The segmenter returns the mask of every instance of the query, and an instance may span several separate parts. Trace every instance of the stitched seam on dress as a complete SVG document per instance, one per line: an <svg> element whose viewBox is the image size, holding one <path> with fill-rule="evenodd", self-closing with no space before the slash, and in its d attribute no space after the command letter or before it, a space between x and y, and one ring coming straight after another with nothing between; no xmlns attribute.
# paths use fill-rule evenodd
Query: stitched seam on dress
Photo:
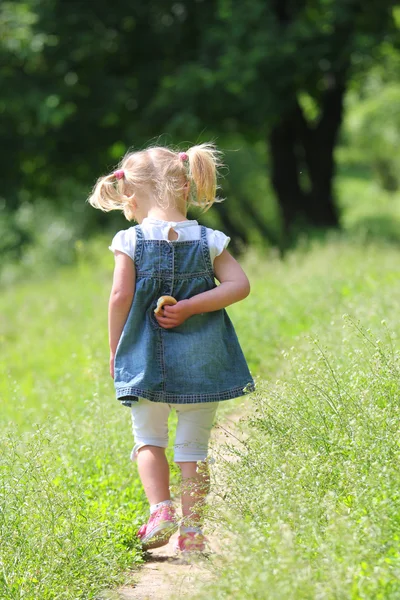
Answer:
<svg viewBox="0 0 400 600"><path fill-rule="evenodd" d="M145 239L144 237L143 242L146 246L147 245L157 244L160 245L160 243L164 243L176 245L188 245L199 244L201 241L201 239L195 240L189 240L179 241L175 240L153 239Z"/></svg>
<svg viewBox="0 0 400 600"><path fill-rule="evenodd" d="M157 358L160 370L162 374L162 378L164 381L165 377L164 375L163 360L163 347L162 328L157 324L158 328L157 339ZM164 383L163 385L163 390L164 388Z"/></svg>
<svg viewBox="0 0 400 600"><path fill-rule="evenodd" d="M171 288L170 295L173 296L174 296L173 289L174 291L174 287L175 275L174 277L175 271L175 250L173 245L170 245L171 250L170 255L171 253L171 272L172 278L171 276L172 281L171 284Z"/></svg>
<svg viewBox="0 0 400 600"><path fill-rule="evenodd" d="M203 225L201 228L201 234L202 250L203 256L205 263L206 268L210 273L213 277L214 275L213 266L212 266L208 243L207 240L207 236L206 229Z"/></svg>
<svg viewBox="0 0 400 600"><path fill-rule="evenodd" d="M123 399L124 396L134 396L143 397L153 401L159 401L175 403L194 403L223 400L246 395L254 390L255 386L254 382L250 381L244 386L239 386L226 391L209 394L189 394L179 395L168 392L152 392L144 390L140 388L132 387L127 387L118 389L117 392L118 397Z"/></svg>
<svg viewBox="0 0 400 600"><path fill-rule="evenodd" d="M166 385L166 381L165 362L165 356L164 337L164 333L165 333L163 329L160 329L161 354L161 363L162 377L163 395L165 395Z"/></svg>
<svg viewBox="0 0 400 600"><path fill-rule="evenodd" d="M162 274L151 271L139 271L136 275L136 279L157 279L168 280L172 281L172 277L168 277L168 272L166 269ZM214 279L208 271L200 271L197 273L176 273L174 279L194 279L205 278L210 279L213 283Z"/></svg>
<svg viewBox="0 0 400 600"><path fill-rule="evenodd" d="M135 249L134 262L137 270L138 272L140 262L142 257L143 247L143 233L139 224L135 226L136 236L136 245Z"/></svg>

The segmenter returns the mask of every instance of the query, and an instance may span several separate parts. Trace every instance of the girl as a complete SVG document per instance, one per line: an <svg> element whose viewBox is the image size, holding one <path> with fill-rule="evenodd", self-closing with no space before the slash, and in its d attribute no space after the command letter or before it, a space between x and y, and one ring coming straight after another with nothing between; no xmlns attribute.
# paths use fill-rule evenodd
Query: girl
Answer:
<svg viewBox="0 0 400 600"><path fill-rule="evenodd" d="M215 202L217 169L219 165L219 153L212 144L201 144L179 153L162 146L127 154L117 170L99 179L89 199L91 205L104 211L121 209L127 219L137 221L138 225L116 233L110 248L115 254L115 270L109 305L110 370L115 383L117 399L131 408L135 443L131 458L137 460L139 473L150 507L150 520L137 532L145 550L165 545L179 525L170 497L169 468L165 453L168 442L168 414L174 407L178 417L173 458L182 471L182 519L177 545L179 551L204 551L205 540L201 527L201 509L209 488L209 477L206 459L210 433L219 401L238 397L253 390L254 385L231 322L223 308L249 295L249 282L241 267L226 249L230 239L221 232L199 226L198 221L186 219L188 207L194 205L206 210ZM163 308L159 314L155 314L157 301L161 295L173 296L177 303ZM216 286L215 277L221 284Z"/></svg>

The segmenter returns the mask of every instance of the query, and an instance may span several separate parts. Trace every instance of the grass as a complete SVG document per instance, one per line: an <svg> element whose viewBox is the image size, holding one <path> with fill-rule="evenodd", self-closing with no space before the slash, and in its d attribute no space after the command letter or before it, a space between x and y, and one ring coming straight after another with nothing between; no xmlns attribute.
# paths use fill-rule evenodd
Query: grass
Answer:
<svg viewBox="0 0 400 600"><path fill-rule="evenodd" d="M134 533L148 509L136 471L132 469L129 459L131 440L128 409L122 409L115 400L107 365L105 311L112 264L94 266L82 262L78 268L59 272L54 279L11 289L2 294L0 311L4 318L1 324L0 395L2 400L0 465L2 474L0 491L1 525L1 552L0 597L6 599L94 598L102 587L115 585L122 580L122 571L142 558Z"/></svg>
<svg viewBox="0 0 400 600"><path fill-rule="evenodd" d="M246 401L251 414L244 425L250 433L246 448L235 450L235 461L224 464L224 473L230 485L220 492L225 501L216 504L213 517L223 521L232 535L227 561L218 562L218 583L198 597L218 598L395 598L399 596L398 488L398 357L400 272L397 247L379 240L380 236L356 230L361 210L359 194L350 209L350 186L342 202L349 205L344 222L350 236L332 235L325 240L301 244L282 261L273 251L264 256L249 253L245 262L252 281L252 296L229 309L251 368L258 379L258 392ZM106 250L108 239L77 246L78 264L37 280L5 289L0 296L0 391L1 404L0 507L1 540L0 597L9 600L98 598L101 591L122 582L127 568L143 560L134 536L148 509L135 468L128 459L132 444L128 410L116 403L107 364L106 309L113 260Z"/></svg>
<svg viewBox="0 0 400 600"><path fill-rule="evenodd" d="M219 491L220 501L211 514L212 520L222 521L228 534L223 558L217 561L217 582L203 589L195 598L232 599L347 599L398 598L400 594L399 469L400 366L398 340L400 333L398 299L400 284L397 249L385 244L365 245L338 238L294 254L284 263L278 262L256 278L252 301L255 305L263 295L263 308L252 329L250 319L247 325L253 344L250 355L261 371L268 374L268 365L275 365L274 373L259 383L250 415L242 424L248 436L244 446L229 449L235 460L224 462L222 479L228 482L226 488Z"/></svg>

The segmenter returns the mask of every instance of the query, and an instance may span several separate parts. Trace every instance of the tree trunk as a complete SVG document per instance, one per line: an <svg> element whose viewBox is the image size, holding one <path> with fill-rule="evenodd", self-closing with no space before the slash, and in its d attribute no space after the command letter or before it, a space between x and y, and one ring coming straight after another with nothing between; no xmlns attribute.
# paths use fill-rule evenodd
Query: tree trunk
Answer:
<svg viewBox="0 0 400 600"><path fill-rule="evenodd" d="M294 224L300 220L302 215L302 208L305 202L304 195L299 182L299 169L298 158L296 152L296 136L295 123L293 118L294 114L288 114L275 125L270 133L269 140L272 170L272 183L278 199L282 215L284 234L286 236Z"/></svg>
<svg viewBox="0 0 400 600"><path fill-rule="evenodd" d="M317 126L313 128L307 125L299 107L297 111L298 118L304 120L299 132L300 142L304 149L305 162L311 185L309 192L305 196L304 212L308 221L313 225L319 227L338 227L338 215L334 200L333 187L333 182L335 171L334 151L343 116L343 100L345 89L344 85L339 84L326 91L322 101L322 115Z"/></svg>
<svg viewBox="0 0 400 600"><path fill-rule="evenodd" d="M329 57L331 64L336 64L336 69L324 76L325 91L320 99L321 116L316 126L309 125L297 100L295 89L287 89L288 96L292 98L291 109L282 115L270 133L269 140L272 168L272 181L280 206L282 215L284 234L305 223L317 227L337 227L339 223L337 209L334 202L333 179L335 171L334 150L343 115L343 100L346 84L349 58L345 52L339 61L336 55ZM356 17L362 12L363 4L360 0L351 0L348 7L348 19L336 21L333 35L338 39L338 51L347 47L356 28ZM293 21L295 12L303 10L305 4L303 0L293 4L288 0L272 0L271 7L284 35L288 27ZM305 178L300 176L304 170L308 175L308 184L303 183Z"/></svg>
<svg viewBox="0 0 400 600"><path fill-rule="evenodd" d="M296 227L307 225L318 227L337 227L339 223L337 209L334 202L333 179L335 171L334 152L337 136L342 121L344 85L334 85L331 89L327 90L322 100L322 115L317 125L313 127L308 124L297 101L292 110L283 115L280 120L273 128L269 136L269 142L272 170L272 182L280 205L285 237ZM308 190L301 187L301 175L304 170L308 176Z"/></svg>

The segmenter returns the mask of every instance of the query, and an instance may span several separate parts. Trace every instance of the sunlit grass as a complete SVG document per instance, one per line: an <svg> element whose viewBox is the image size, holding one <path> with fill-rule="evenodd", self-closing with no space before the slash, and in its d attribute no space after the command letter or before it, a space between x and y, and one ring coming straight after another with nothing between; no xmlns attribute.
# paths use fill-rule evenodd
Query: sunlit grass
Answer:
<svg viewBox="0 0 400 600"><path fill-rule="evenodd" d="M115 399L107 362L106 304L112 265L110 260L107 266L82 264L74 269L62 271L52 279L7 290L1 297L1 358L0 362L1 430L1 554L0 597L5 598L94 598L102 587L121 581L123 569L142 559L135 533L148 509L137 474L128 459L132 444L129 410L121 407Z"/></svg>
<svg viewBox="0 0 400 600"><path fill-rule="evenodd" d="M222 478L228 482L219 492L220 502L211 515L211 522L222 521L228 534L223 558L216 560L217 582L210 588L205 588L195 598L241 599L280 598L297 600L347 598L351 599L398 598L400 593L400 537L398 532L400 508L399 441L400 393L399 316L400 271L396 249L386 245L366 246L338 239L302 252L297 251L284 263L276 262L271 272L257 277L252 302L257 303L263 294L263 310L256 326L246 323L253 343L250 355L257 363L266 380L260 382L250 414L245 419L246 443L230 449L234 460L223 461ZM280 360L275 359L270 347L281 350ZM268 370L271 359L276 368L273 374Z"/></svg>
<svg viewBox="0 0 400 600"><path fill-rule="evenodd" d="M213 517L225 521L235 538L217 585L207 598L348 598L396 597L398 573L397 520L397 426L398 416L397 339L400 331L398 301L400 287L397 249L387 244L366 245L337 236L302 246L282 260L274 253L247 256L244 261L252 283L251 297L229 309L249 364L258 381L258 392L244 401L249 411L249 445L225 471L231 485L220 493L226 497ZM135 532L147 513L147 504L129 454L132 443L128 410L118 405L108 372L106 312L113 258L106 252L107 240L79 247L81 259L75 268L67 268L37 282L10 287L1 294L0 357L1 434L1 555L0 596L5 599L96 598L102 588L116 586L126 568L141 560ZM371 333L360 333L358 322Z"/></svg>

